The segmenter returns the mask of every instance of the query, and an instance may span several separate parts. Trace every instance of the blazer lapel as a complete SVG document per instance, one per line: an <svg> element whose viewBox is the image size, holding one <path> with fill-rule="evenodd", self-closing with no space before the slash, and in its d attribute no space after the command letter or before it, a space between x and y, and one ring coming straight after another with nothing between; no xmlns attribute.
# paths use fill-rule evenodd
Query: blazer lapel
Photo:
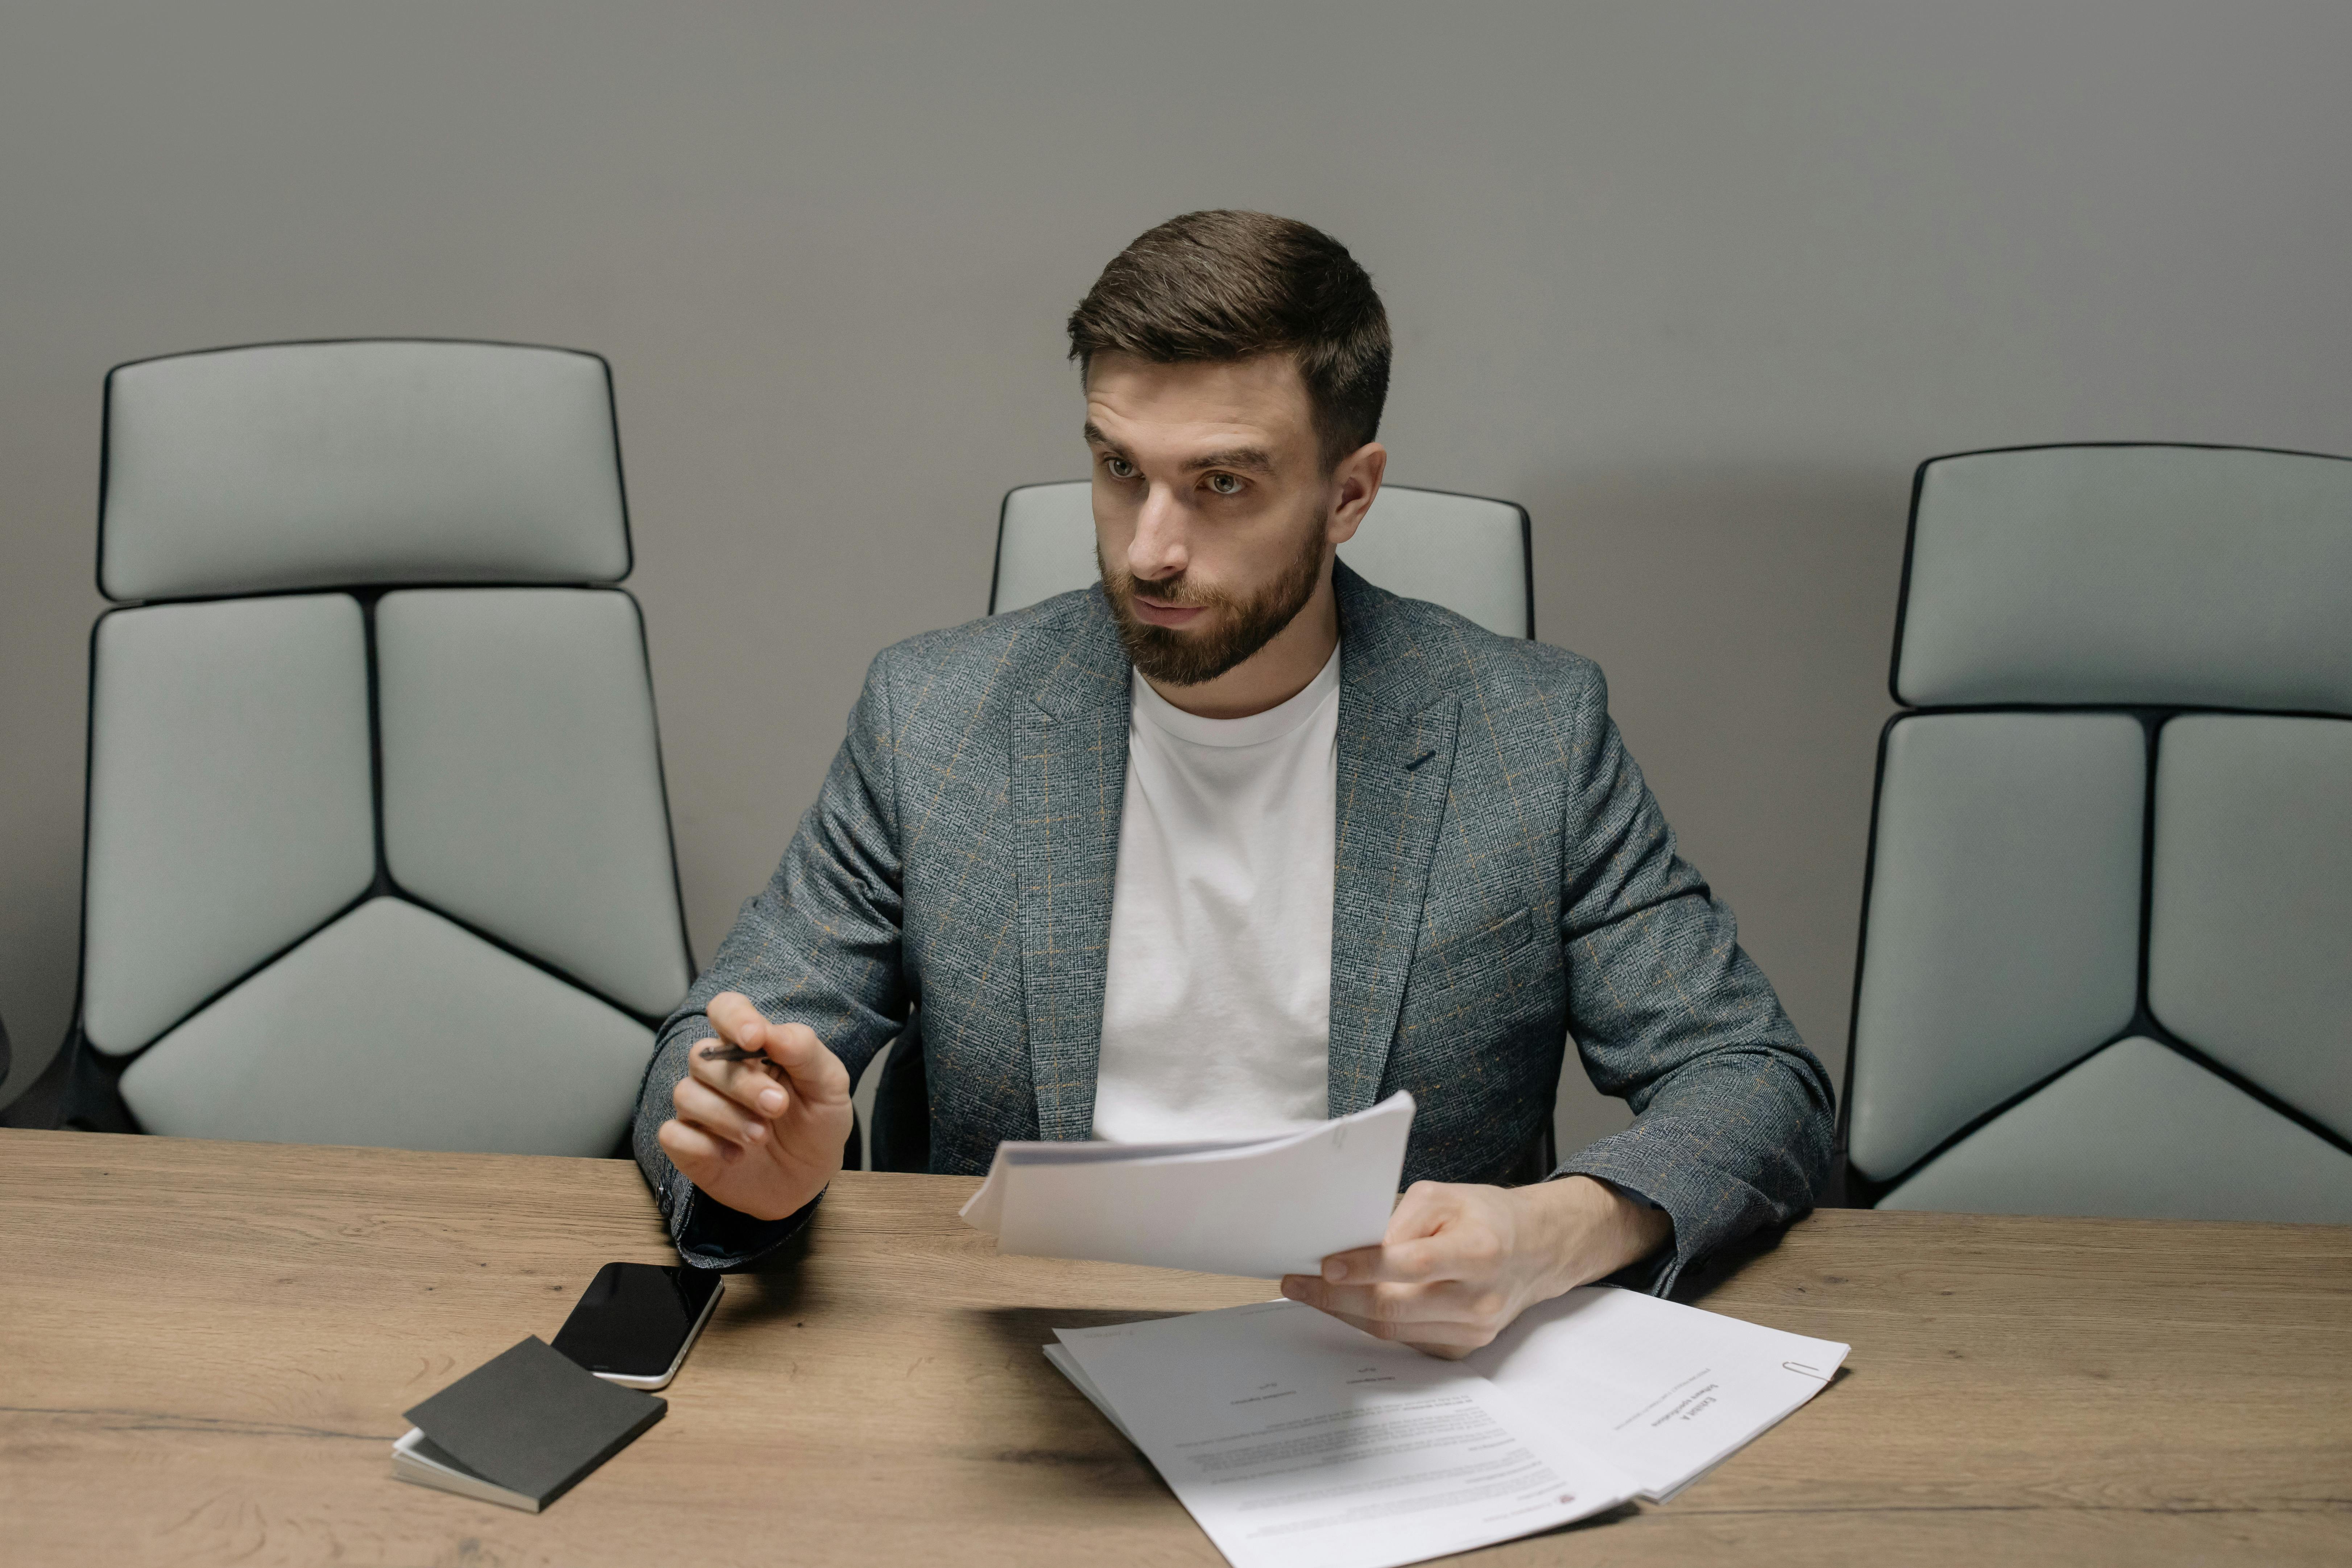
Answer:
<svg viewBox="0 0 2352 1568"><path fill-rule="evenodd" d="M1422 917L1431 863L1446 805L1458 728L1459 700L1437 689L1402 617L1386 611L1391 600L1341 565L1338 568L1341 629L1341 703L1339 714L1328 1100L1330 1117L1349 1115L1374 1104L1383 1079Z"/></svg>
<svg viewBox="0 0 2352 1568"><path fill-rule="evenodd" d="M1013 717L1013 805L1016 826L1019 919L1028 1047L1041 1136L1048 1140L1084 1140L1091 1134L1110 922L1128 753L1131 671L1099 586L1089 594L1083 621L1072 628L1055 666Z"/></svg>

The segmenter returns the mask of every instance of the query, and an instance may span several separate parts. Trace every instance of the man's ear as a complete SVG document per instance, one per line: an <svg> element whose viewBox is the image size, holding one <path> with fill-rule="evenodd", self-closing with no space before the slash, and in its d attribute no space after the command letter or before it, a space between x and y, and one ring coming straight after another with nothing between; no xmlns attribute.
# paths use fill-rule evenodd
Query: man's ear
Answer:
<svg viewBox="0 0 2352 1568"><path fill-rule="evenodd" d="M1330 477L1335 501L1326 531L1327 542L1336 546L1352 538L1379 491L1384 474L1387 453L1384 446L1376 441L1368 443L1339 460Z"/></svg>

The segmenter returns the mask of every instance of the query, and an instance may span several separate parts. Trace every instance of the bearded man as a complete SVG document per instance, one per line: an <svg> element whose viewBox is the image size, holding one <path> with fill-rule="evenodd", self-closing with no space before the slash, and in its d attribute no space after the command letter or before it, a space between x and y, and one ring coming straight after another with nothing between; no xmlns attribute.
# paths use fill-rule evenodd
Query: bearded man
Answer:
<svg viewBox="0 0 2352 1568"><path fill-rule="evenodd" d="M875 659L835 764L776 870L662 1034L635 1121L635 1152L688 1263L738 1267L796 1232L843 1162L853 1080L919 1005L934 1172L982 1173L1003 1139L1210 1139L1348 1115L1402 1089L1417 1099L1402 1196L1382 1245L1335 1256L1283 1290L1381 1336L1454 1355L1486 1342L1530 1304L1621 1270L1661 1291L1710 1249L1804 1211L1830 1166L1832 1090L1704 881L1686 862L1616 731L1595 665L1373 585L1336 562L1381 485L1390 328L1370 278L1337 241L1292 219L1226 210L1184 215L1144 234L1110 263L1067 324L1085 395L1101 584L889 647ZM1630 1129L1534 1171L1570 1039L1594 1084L1637 1112ZM764 1059L712 1059L713 1040Z"/></svg>

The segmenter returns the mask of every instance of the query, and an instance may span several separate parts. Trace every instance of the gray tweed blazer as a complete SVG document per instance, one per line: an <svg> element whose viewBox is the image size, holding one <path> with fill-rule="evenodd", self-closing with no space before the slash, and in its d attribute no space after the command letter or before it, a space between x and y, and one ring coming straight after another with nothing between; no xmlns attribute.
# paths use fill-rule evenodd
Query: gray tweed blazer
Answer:
<svg viewBox="0 0 2352 1568"><path fill-rule="evenodd" d="M1802 1213L1830 1166L1833 1091L1736 937L1733 916L1686 862L1608 715L1601 670L1571 652L1495 635L1446 610L1373 587L1343 565L1336 572L1342 647L1328 1109L1344 1116L1402 1088L1417 1100L1405 1179L1499 1180L1548 1120L1569 1039L1598 1089L1629 1100L1637 1121L1559 1165L1614 1182L1670 1211L1675 1246L1650 1279L1664 1290L1691 1260L1746 1232ZM715 960L664 1028L638 1108L634 1148L682 1247L698 1263L730 1265L782 1237L695 1192L655 1141L709 997L735 989L773 1018L807 1023L856 1076L920 1004L936 1172L984 1173L1000 1140L1087 1138L1091 1125L1129 722L1130 668L1099 586L896 645L874 660L840 752L769 884L746 903Z"/></svg>

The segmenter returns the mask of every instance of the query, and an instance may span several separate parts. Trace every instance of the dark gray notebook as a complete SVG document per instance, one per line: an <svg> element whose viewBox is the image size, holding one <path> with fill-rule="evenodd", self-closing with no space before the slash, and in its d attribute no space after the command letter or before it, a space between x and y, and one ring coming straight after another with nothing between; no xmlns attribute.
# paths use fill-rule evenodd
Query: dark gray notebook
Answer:
<svg viewBox="0 0 2352 1568"><path fill-rule="evenodd" d="M521 1342L405 1413L405 1416L446 1459L501 1487L536 1500L543 1508L666 1415L666 1400L596 1377L534 1336Z"/></svg>

